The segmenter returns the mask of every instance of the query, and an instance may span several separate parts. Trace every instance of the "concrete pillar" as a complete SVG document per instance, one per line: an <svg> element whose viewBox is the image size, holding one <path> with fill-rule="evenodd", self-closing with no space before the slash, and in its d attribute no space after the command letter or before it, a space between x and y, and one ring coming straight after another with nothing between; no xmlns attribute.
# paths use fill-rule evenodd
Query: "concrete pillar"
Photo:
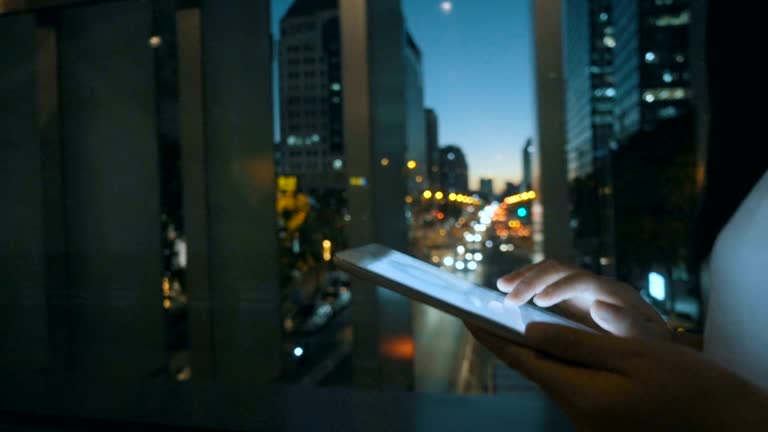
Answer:
<svg viewBox="0 0 768 432"><path fill-rule="evenodd" d="M569 229L569 194L566 176L567 170L565 148L565 103L562 55L562 0L532 0L532 17L534 36L534 74L536 82L536 122L534 142L536 147L533 174L534 188L539 196L533 207L535 262L544 257L570 260L574 257L571 233Z"/></svg>
<svg viewBox="0 0 768 432"><path fill-rule="evenodd" d="M183 166L184 206L189 248L188 285L190 292L190 338L193 379L204 378L265 382L277 377L280 369L281 336L275 215L275 189L272 134L271 49L269 2L205 0L198 6L181 9L177 14L178 21L181 141Z"/></svg>
<svg viewBox="0 0 768 432"><path fill-rule="evenodd" d="M77 371L87 374L117 376L142 376L164 370L165 342L162 312L160 235L159 172L153 53L147 42L151 31L151 4L147 2L121 1L60 9L58 22L60 134L65 226L68 261L70 322L71 336L72 360Z"/></svg>
<svg viewBox="0 0 768 432"><path fill-rule="evenodd" d="M407 229L404 217L406 133L404 44L405 40L404 24L399 0L340 0L343 66L345 149L349 176L357 180L350 183L348 195L352 219L349 228L350 244L355 246L376 242L404 252L407 246ZM366 387L407 390L413 387L413 356L387 356L387 346L412 344L411 303L403 297L356 280L353 289L353 317L355 324L354 368L356 384ZM385 157L389 164L380 164Z"/></svg>
<svg viewBox="0 0 768 432"><path fill-rule="evenodd" d="M47 366L47 328L45 292L45 267L43 201L44 187L42 179L40 137L37 120L37 51L35 18L31 13L0 17L0 204L0 290L0 369L4 372L16 370L35 370Z"/></svg>

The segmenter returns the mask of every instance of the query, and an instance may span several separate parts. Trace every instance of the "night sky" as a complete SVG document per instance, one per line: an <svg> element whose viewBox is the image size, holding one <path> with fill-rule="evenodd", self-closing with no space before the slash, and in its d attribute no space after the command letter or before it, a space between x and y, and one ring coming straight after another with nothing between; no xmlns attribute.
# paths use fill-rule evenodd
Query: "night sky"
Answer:
<svg viewBox="0 0 768 432"><path fill-rule="evenodd" d="M520 181L522 168L520 157L523 143L533 132L533 78L530 6L528 0L452 0L450 13L442 8L443 0L402 0L407 25L423 53L425 93L425 105L436 110L439 118L440 145L457 144L466 151L470 173L470 188L478 189L478 177L492 177L497 190L502 189L505 181ZM279 21L293 0L272 0L273 28L279 29Z"/></svg>

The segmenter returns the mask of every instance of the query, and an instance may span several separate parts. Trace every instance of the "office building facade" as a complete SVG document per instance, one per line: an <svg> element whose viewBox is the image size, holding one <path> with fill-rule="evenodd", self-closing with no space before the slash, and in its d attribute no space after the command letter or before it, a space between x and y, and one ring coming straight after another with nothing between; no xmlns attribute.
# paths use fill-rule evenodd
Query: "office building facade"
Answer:
<svg viewBox="0 0 768 432"><path fill-rule="evenodd" d="M299 187L305 191L322 191L332 189L343 189L346 184L343 126L343 94L341 74L341 42L337 0L297 0L289 9L280 24L279 61L280 122L281 138L278 148L278 174L299 177Z"/></svg>
<svg viewBox="0 0 768 432"><path fill-rule="evenodd" d="M466 159L462 150L458 146L452 145L440 148L440 157L439 188L446 192L468 192L469 188L468 181L468 168Z"/></svg>

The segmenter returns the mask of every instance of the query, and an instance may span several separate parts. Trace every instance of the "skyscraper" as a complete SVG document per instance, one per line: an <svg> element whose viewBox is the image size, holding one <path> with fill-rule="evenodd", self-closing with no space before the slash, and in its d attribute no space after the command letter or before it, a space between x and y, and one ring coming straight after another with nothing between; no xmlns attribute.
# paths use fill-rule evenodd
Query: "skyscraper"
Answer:
<svg viewBox="0 0 768 432"><path fill-rule="evenodd" d="M574 232L574 245L582 257L584 263L596 271L605 270L596 263L610 263L612 237L612 212L611 197L604 193L611 182L610 169L610 150L614 137L614 100L617 93L613 75L613 53L617 45L611 0L570 0L564 3L566 9L563 18L563 58L565 80L567 177L570 183L571 227Z"/></svg>
<svg viewBox="0 0 768 432"><path fill-rule="evenodd" d="M566 145L568 161L568 177L571 181L576 178L584 178L596 171L596 166L608 156L610 143L613 135L613 101L616 94L612 72L613 51L616 46L615 30L611 23L611 0L569 0L565 5L563 41L564 70L566 86Z"/></svg>
<svg viewBox="0 0 768 432"><path fill-rule="evenodd" d="M690 0L663 0L649 1L627 0L613 0L614 21L616 46L614 52L614 77L617 84L614 112L616 121L615 130L620 142L640 130L652 130L658 121L682 115L691 110L691 79L689 61Z"/></svg>
<svg viewBox="0 0 768 432"><path fill-rule="evenodd" d="M281 126L280 158L278 168L278 174L298 176L301 188L307 190L342 189L346 184L344 157L342 117L342 101L340 27L338 13L338 0L296 0L281 21L279 53L280 112Z"/></svg>
<svg viewBox="0 0 768 432"><path fill-rule="evenodd" d="M446 192L468 192L468 168L465 156L462 150L453 144L440 149L440 170L439 174L440 182L440 188Z"/></svg>
<svg viewBox="0 0 768 432"><path fill-rule="evenodd" d="M427 178L429 174L426 126L426 119L424 115L424 96L421 52L411 34L406 31L405 36L404 58L405 62L405 90L406 130L406 160L416 162L414 169L409 170L411 191L425 189L428 183Z"/></svg>
<svg viewBox="0 0 768 432"><path fill-rule="evenodd" d="M493 198L494 196L493 180L489 178L480 178L480 194L484 199L488 200Z"/></svg>
<svg viewBox="0 0 768 432"><path fill-rule="evenodd" d="M522 190L528 190L532 189L533 185L532 174L532 154L534 150L533 143L531 138L529 138L524 146L522 154L523 166L523 178L521 183L519 187L521 191Z"/></svg>
<svg viewBox="0 0 768 432"><path fill-rule="evenodd" d="M437 187L439 180L438 176L439 170L439 139L438 118L436 113L432 108L427 108L425 111L427 155L427 167L429 171L428 176L430 183L430 187Z"/></svg>

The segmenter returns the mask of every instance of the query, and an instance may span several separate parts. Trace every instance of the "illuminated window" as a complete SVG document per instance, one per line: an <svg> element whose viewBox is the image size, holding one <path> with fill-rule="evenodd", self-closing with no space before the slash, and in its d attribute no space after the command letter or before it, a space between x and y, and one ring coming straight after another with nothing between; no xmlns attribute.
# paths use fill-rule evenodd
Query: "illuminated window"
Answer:
<svg viewBox="0 0 768 432"><path fill-rule="evenodd" d="M447 155L447 159L450 160L454 160L455 158L455 154L453 152L449 152Z"/></svg>
<svg viewBox="0 0 768 432"><path fill-rule="evenodd" d="M686 25L690 23L690 11L684 11L677 15L671 15L667 14L659 16L655 20L655 25L659 27L664 27L679 26Z"/></svg>
<svg viewBox="0 0 768 432"><path fill-rule="evenodd" d="M606 47L613 48L616 46L616 41L614 37L610 35L607 35L603 37L603 43Z"/></svg>
<svg viewBox="0 0 768 432"><path fill-rule="evenodd" d="M331 86L331 90L334 91L340 91L341 89L341 84L339 83L332 83Z"/></svg>
<svg viewBox="0 0 768 432"><path fill-rule="evenodd" d="M605 92L605 96L610 97L615 97L616 93L616 90L612 87L608 87Z"/></svg>
<svg viewBox="0 0 768 432"><path fill-rule="evenodd" d="M655 101L655 97L652 93L648 92L646 92L644 96L644 100L649 103L653 102Z"/></svg>
<svg viewBox="0 0 768 432"><path fill-rule="evenodd" d="M340 159L335 159L333 162L333 169L337 171L340 171L343 167L343 161Z"/></svg>
<svg viewBox="0 0 768 432"><path fill-rule="evenodd" d="M648 63L653 63L656 59L657 57L655 53L650 51L648 52L646 52L644 57L647 64Z"/></svg>
<svg viewBox="0 0 768 432"><path fill-rule="evenodd" d="M608 19L608 13L604 12L602 12L601 14L600 12L599 18L601 22L606 22Z"/></svg>
<svg viewBox="0 0 768 432"><path fill-rule="evenodd" d="M293 135L289 135L287 138L287 143L289 146L293 146L297 144L297 138Z"/></svg>
<svg viewBox="0 0 768 432"><path fill-rule="evenodd" d="M685 56L682 54L678 54L675 56L675 60L679 63L683 63L685 60Z"/></svg>
<svg viewBox="0 0 768 432"><path fill-rule="evenodd" d="M671 72L667 71L665 71L662 76L662 78L665 83L669 83L672 82L673 78L673 76Z"/></svg>

